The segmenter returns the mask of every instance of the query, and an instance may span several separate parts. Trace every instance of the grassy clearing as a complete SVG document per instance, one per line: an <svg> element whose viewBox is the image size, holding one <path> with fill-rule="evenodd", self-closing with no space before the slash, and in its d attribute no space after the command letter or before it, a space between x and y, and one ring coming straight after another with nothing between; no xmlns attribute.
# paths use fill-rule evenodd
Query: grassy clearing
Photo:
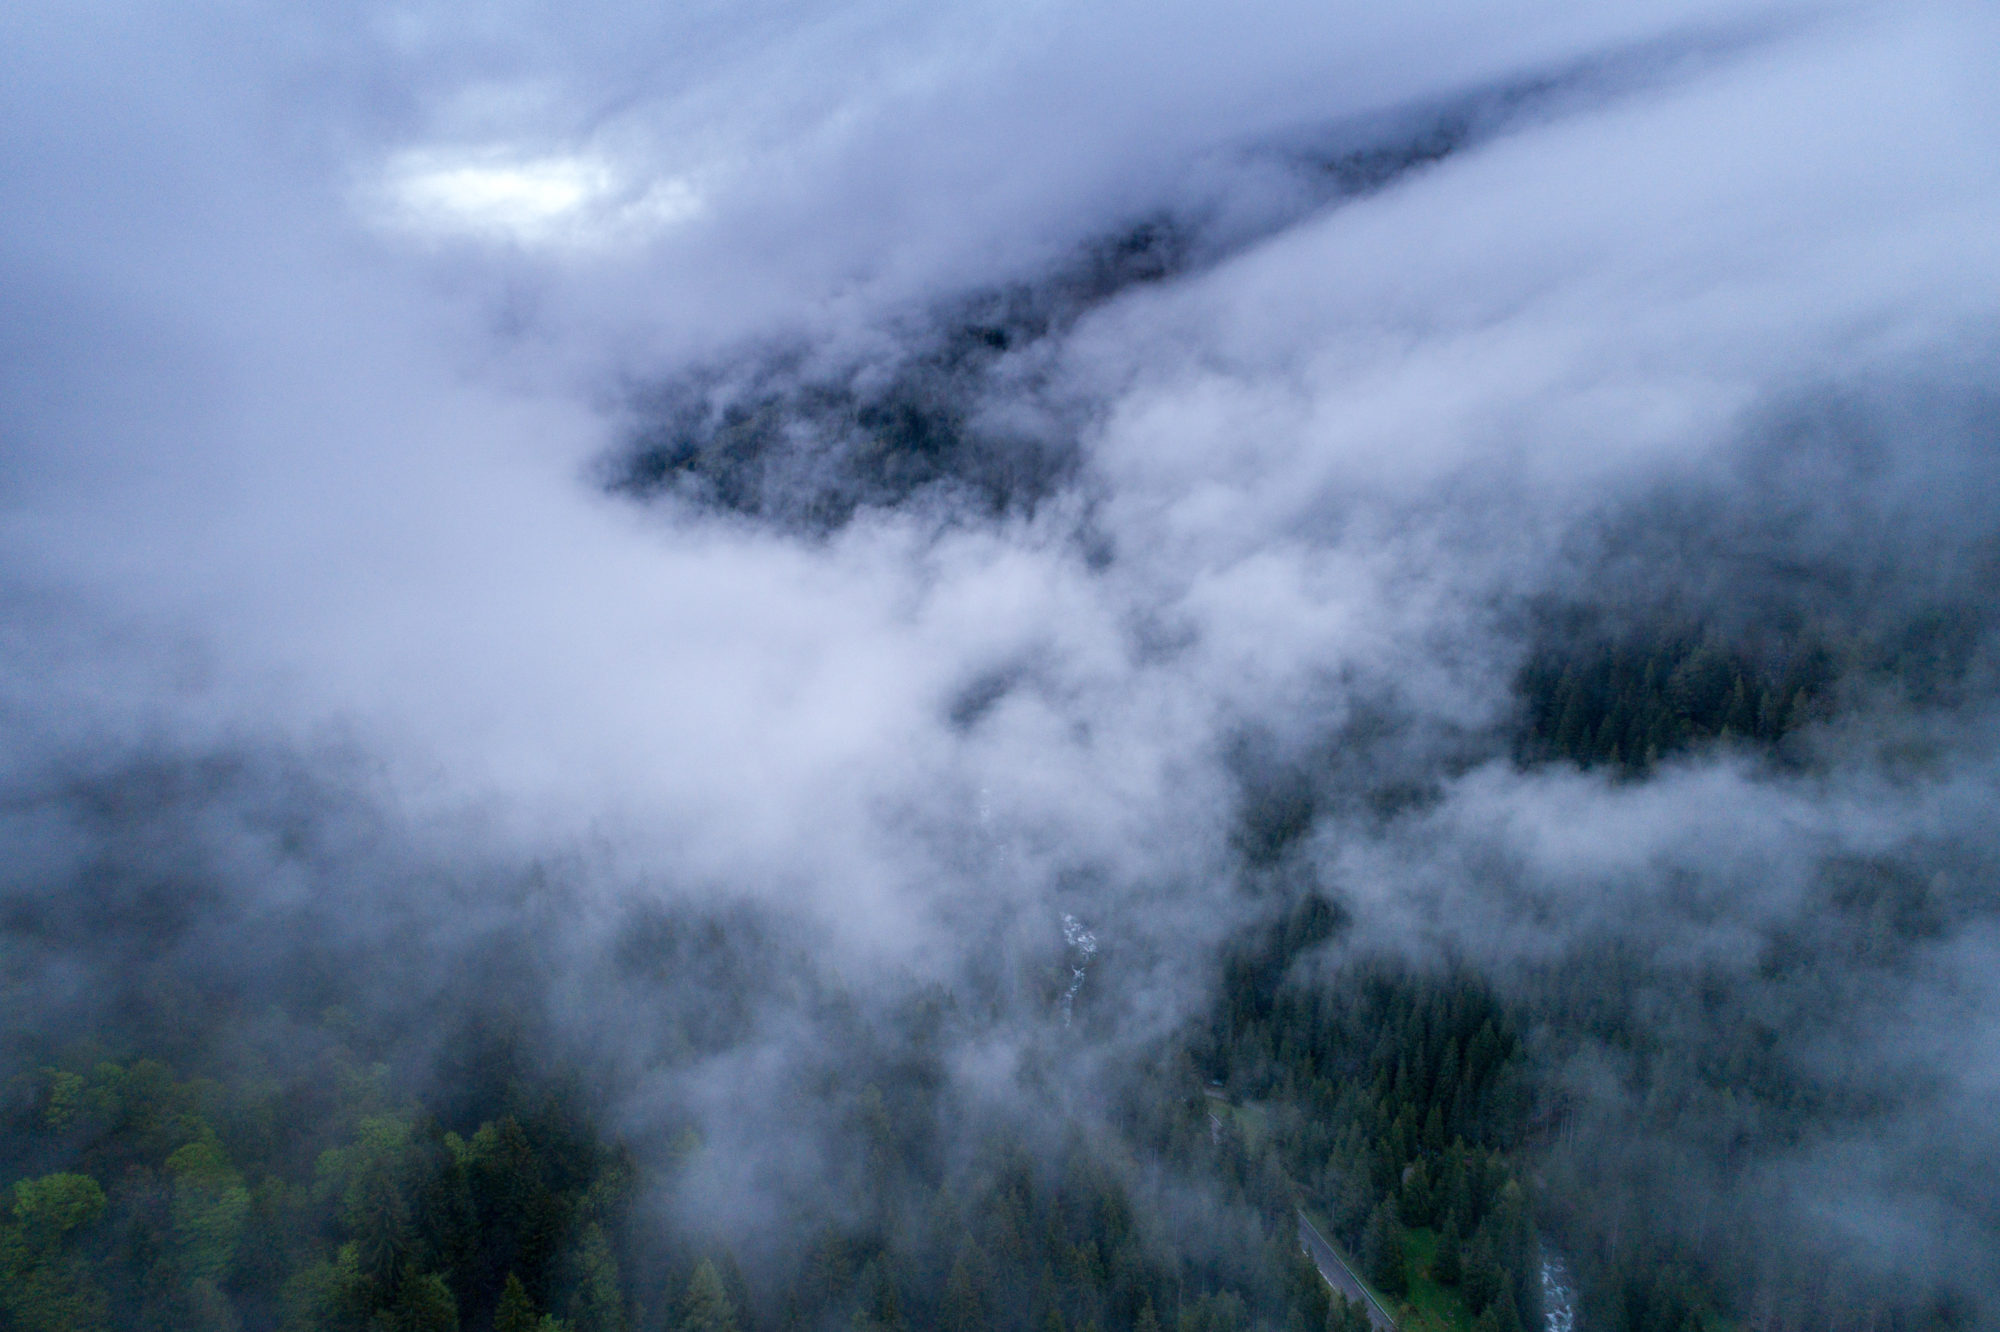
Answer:
<svg viewBox="0 0 2000 1332"><path fill-rule="evenodd" d="M1261 1150L1268 1132L1269 1111L1262 1103L1248 1103L1235 1108L1236 1121L1244 1136L1246 1147L1254 1152Z"/></svg>
<svg viewBox="0 0 2000 1332"><path fill-rule="evenodd" d="M1247 1150L1254 1154L1260 1150L1268 1132L1269 1114L1267 1107L1260 1103L1234 1104L1210 1094L1206 1101L1208 1108L1226 1125L1233 1127L1241 1137Z"/></svg>
<svg viewBox="0 0 2000 1332"><path fill-rule="evenodd" d="M1405 1332L1470 1332L1474 1321L1472 1313L1456 1291L1431 1279L1430 1271L1439 1238L1432 1228L1405 1231L1404 1243L1410 1290L1398 1320Z"/></svg>

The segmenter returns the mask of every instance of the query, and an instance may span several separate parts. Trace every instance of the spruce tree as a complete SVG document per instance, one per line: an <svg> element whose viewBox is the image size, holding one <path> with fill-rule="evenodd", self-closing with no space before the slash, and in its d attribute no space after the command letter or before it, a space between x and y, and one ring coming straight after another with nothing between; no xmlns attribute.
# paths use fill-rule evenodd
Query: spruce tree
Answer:
<svg viewBox="0 0 2000 1332"><path fill-rule="evenodd" d="M943 1298L942 1325L946 1332L974 1332L985 1325L984 1292L975 1273L975 1266L966 1248L962 1246L947 1279Z"/></svg>
<svg viewBox="0 0 2000 1332"><path fill-rule="evenodd" d="M1414 1226L1430 1226L1437 1220L1437 1188L1429 1163L1420 1158L1413 1165L1404 1186L1401 1215L1406 1225Z"/></svg>
<svg viewBox="0 0 2000 1332"><path fill-rule="evenodd" d="M536 1332L540 1325L540 1319L526 1290L516 1274L509 1272L495 1315L494 1332Z"/></svg>
<svg viewBox="0 0 2000 1332"><path fill-rule="evenodd" d="M577 1332L625 1332L625 1313L619 1284L617 1264L601 1228L593 1222L585 1228L572 1261L575 1290L568 1303L567 1316Z"/></svg>
<svg viewBox="0 0 2000 1332"><path fill-rule="evenodd" d="M1373 1332L1373 1324L1364 1303L1350 1300L1343 1295L1335 1294L1331 1303L1326 1324L1327 1332Z"/></svg>
<svg viewBox="0 0 2000 1332"><path fill-rule="evenodd" d="M1400 1229L1385 1206L1378 1206L1370 1219L1362 1241L1363 1267L1368 1278L1382 1293L1398 1300L1407 1294L1408 1285Z"/></svg>
<svg viewBox="0 0 2000 1332"><path fill-rule="evenodd" d="M441 1276L411 1273L401 1283L388 1322L395 1332L458 1332L459 1320L456 1300Z"/></svg>
<svg viewBox="0 0 2000 1332"><path fill-rule="evenodd" d="M704 1258L696 1267L690 1279L684 1299L679 1332L737 1332L737 1313L727 1295L722 1281L713 1263Z"/></svg>
<svg viewBox="0 0 2000 1332"><path fill-rule="evenodd" d="M1483 1226L1470 1245L1466 1246L1463 1257L1461 1287L1468 1305L1476 1310L1486 1310L1507 1287L1506 1274L1497 1261L1489 1231Z"/></svg>
<svg viewBox="0 0 2000 1332"><path fill-rule="evenodd" d="M1447 1218L1437 1246L1431 1267L1432 1277L1441 1284L1455 1286L1461 1281L1463 1273L1462 1244L1455 1219Z"/></svg>

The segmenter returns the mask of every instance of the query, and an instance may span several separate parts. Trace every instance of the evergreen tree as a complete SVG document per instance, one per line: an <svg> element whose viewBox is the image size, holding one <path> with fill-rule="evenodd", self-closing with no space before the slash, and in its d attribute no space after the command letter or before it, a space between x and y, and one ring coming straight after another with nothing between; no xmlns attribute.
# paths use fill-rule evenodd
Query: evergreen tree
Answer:
<svg viewBox="0 0 2000 1332"><path fill-rule="evenodd" d="M1476 1311L1485 1311L1508 1286L1507 1275L1496 1260L1489 1231L1483 1226L1470 1245L1465 1247L1462 1264L1461 1289L1468 1305Z"/></svg>
<svg viewBox="0 0 2000 1332"><path fill-rule="evenodd" d="M1373 1332L1374 1325L1364 1302L1349 1300L1343 1295L1335 1294L1330 1306L1326 1324L1327 1332Z"/></svg>
<svg viewBox="0 0 2000 1332"><path fill-rule="evenodd" d="M1364 1272L1377 1289L1391 1298L1400 1299L1407 1294L1408 1284L1405 1258L1400 1230L1386 1206L1378 1205L1371 1217L1362 1238L1361 1255Z"/></svg>
<svg viewBox="0 0 2000 1332"><path fill-rule="evenodd" d="M1406 1225L1417 1227L1430 1225L1435 1219L1435 1193L1429 1168L1426 1162L1420 1159L1410 1167L1404 1180L1398 1209L1400 1218Z"/></svg>
<svg viewBox="0 0 2000 1332"><path fill-rule="evenodd" d="M401 1282L387 1321L393 1332L458 1332L459 1322L457 1302L441 1276L411 1272Z"/></svg>
<svg viewBox="0 0 2000 1332"><path fill-rule="evenodd" d="M1434 1100L1429 1109L1422 1134L1421 1142L1426 1153L1434 1155L1441 1152L1445 1146L1445 1135L1442 1104Z"/></svg>
<svg viewBox="0 0 2000 1332"><path fill-rule="evenodd" d="M976 1332L986 1324L985 1293L978 1275L979 1264L967 1245L962 1245L946 1281L941 1312L941 1321L944 1332Z"/></svg>
<svg viewBox="0 0 2000 1332"><path fill-rule="evenodd" d="M737 1311L727 1295L721 1278L712 1262L704 1258L696 1267L689 1281L683 1303L679 1332L737 1332Z"/></svg>
<svg viewBox="0 0 2000 1332"><path fill-rule="evenodd" d="M509 1272L495 1315L494 1332L537 1332L541 1321L525 1288L516 1274Z"/></svg>
<svg viewBox="0 0 2000 1332"><path fill-rule="evenodd" d="M240 1332L241 1322L230 1299L213 1281L206 1278L198 1278L189 1285L181 1302L183 1307L177 1332Z"/></svg>
<svg viewBox="0 0 2000 1332"><path fill-rule="evenodd" d="M1439 1238L1431 1268L1433 1279L1447 1286L1459 1285L1463 1275L1462 1244L1455 1221L1448 1218Z"/></svg>
<svg viewBox="0 0 2000 1332"><path fill-rule="evenodd" d="M585 1227L577 1244L572 1263L574 1271L574 1291L567 1306L569 1323L579 1332L625 1332L625 1312L619 1284L617 1264L600 1226L592 1222Z"/></svg>

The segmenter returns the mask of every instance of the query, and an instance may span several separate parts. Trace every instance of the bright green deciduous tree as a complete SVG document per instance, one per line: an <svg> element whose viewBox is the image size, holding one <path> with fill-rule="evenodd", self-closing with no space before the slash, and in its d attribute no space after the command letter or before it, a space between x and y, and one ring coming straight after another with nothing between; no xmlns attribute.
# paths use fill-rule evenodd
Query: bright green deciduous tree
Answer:
<svg viewBox="0 0 2000 1332"><path fill-rule="evenodd" d="M107 1296L91 1277L87 1257L82 1251L82 1239L104 1213L107 1199L96 1181L82 1174L59 1173L17 1183L9 1223L0 1230L0 1305L19 1332L92 1332L107 1325Z"/></svg>

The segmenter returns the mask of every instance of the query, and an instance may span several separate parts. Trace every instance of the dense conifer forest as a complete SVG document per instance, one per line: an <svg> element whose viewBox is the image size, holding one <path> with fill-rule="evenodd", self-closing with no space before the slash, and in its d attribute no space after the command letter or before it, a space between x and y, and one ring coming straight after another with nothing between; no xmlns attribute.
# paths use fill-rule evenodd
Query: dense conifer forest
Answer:
<svg viewBox="0 0 2000 1332"><path fill-rule="evenodd" d="M1108 1125L1064 1124L1053 1096L1047 1125L959 1122L946 1105L938 1043L866 1053L868 1035L849 1030L851 1062L814 1088L838 1131L851 1195L783 1264L748 1270L715 1233L661 1223L653 1190L706 1147L690 1127L673 1144L670 1162L639 1163L595 1118L603 1103L574 1078L554 1080L489 1049L479 1079L427 1104L329 1032L308 1065L207 1078L95 1040L10 1084L3 1141L13 1203L0 1234L0 1326L25 1332L162 1329L376 1332L784 1332L939 1328L954 1332L1361 1332L1366 1309L1329 1288L1298 1246L1300 1217L1322 1230L1405 1328L1504 1332L1545 1325L1549 1244L1561 1245L1585 1326L1628 1332L1705 1332L1737 1325L1741 1255L1699 1251L1602 1209L1565 1155L1568 1106L1539 1076L1528 1032L1545 1045L1579 1032L1638 1049L1654 1035L1616 1000L1639 987L1603 971L1615 958L1550 970L1524 1005L1466 971L1421 972L1389 959L1333 961L1347 922L1340 906L1311 894L1238 941L1223 964L1213 1010L1121 1082ZM1700 1074L1777 1107L1813 1092L1746 1050L1750 1064ZM1845 1326L1947 1330L1964 1319L1949 1301L1913 1308L1893 1300L1872 1312L1845 1302ZM1161 1214L1160 1170L1205 1193L1208 1220L1192 1229ZM932 994L897 1020L944 1035L967 1020L949 994ZM1810 1293L1788 1326L1815 1326Z"/></svg>

